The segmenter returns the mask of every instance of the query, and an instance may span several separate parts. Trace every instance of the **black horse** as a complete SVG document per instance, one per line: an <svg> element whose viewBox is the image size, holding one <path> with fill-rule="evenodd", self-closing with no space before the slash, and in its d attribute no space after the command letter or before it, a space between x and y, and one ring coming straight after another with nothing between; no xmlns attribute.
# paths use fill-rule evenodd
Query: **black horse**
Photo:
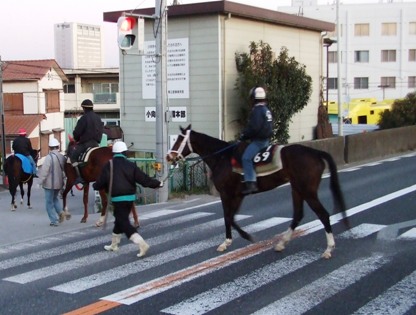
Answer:
<svg viewBox="0 0 416 315"><path fill-rule="evenodd" d="M12 197L11 206L11 210L14 211L18 208L15 201L16 190L17 192L17 186L19 186L21 195L21 204L23 204L24 195L25 193L23 184L27 184L27 205L30 210L32 207L30 201L31 193L31 189L33 182L33 174L23 172L22 162L20 158L13 154L8 157L7 158L4 165L4 170L9 182L9 190ZM36 164L38 159L40 150L32 150L31 154Z"/></svg>
<svg viewBox="0 0 416 315"><path fill-rule="evenodd" d="M291 239L294 231L303 217L303 204L305 200L318 217L324 226L326 233L327 247L322 256L329 259L335 247L335 243L328 213L318 198L318 190L325 167L325 160L328 165L330 173L330 187L333 195L335 208L343 213L343 221L349 226L345 211L345 204L338 178L336 164L329 153L298 144L284 146L280 151L282 165L281 169L266 176L257 177L259 192L270 190L285 183L289 182L291 186L294 211L293 218L289 229L284 233L275 247L275 251L282 251ZM213 182L220 195L222 203L225 223L226 239L216 250L223 251L232 243L231 227L234 227L243 238L252 241L252 237L235 222L234 218L239 209L244 197L241 192L243 183L242 175L233 171L232 160L238 150L241 155L246 144L231 145L227 142L193 131L190 124L186 129L181 128L181 133L166 158L168 162L174 162L192 153L198 154L211 169Z"/></svg>

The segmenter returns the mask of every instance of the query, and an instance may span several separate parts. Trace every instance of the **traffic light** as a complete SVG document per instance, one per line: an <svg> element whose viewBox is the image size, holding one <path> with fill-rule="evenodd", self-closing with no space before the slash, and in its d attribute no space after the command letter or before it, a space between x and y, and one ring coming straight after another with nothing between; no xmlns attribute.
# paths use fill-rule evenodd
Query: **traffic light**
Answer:
<svg viewBox="0 0 416 315"><path fill-rule="evenodd" d="M136 37L136 36L133 32L134 28L136 25L136 18L127 16L120 16L117 22L118 32L118 44L120 49L124 50L128 50L132 48L134 44Z"/></svg>

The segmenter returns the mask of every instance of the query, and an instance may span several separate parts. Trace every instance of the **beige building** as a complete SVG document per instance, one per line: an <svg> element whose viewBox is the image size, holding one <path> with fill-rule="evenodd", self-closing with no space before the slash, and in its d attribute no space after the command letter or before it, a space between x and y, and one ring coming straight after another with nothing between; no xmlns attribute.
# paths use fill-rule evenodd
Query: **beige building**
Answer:
<svg viewBox="0 0 416 315"><path fill-rule="evenodd" d="M313 139L316 125L319 102L320 80L322 75L323 45L322 32L334 31L335 24L288 14L235 3L228 1L211 2L172 6L168 9L168 62L168 101L170 116L168 127L168 136L175 136L179 131L179 126L186 126L191 123L194 129L225 140L233 140L240 131L241 126L237 123L240 117L240 108L247 104L240 99L235 88L237 73L235 62L235 54L239 52L247 52L251 41L257 42L261 40L269 44L278 55L282 46L288 47L289 54L306 67L306 71L313 79L313 92L309 103L303 111L294 117L290 126L290 142ZM120 53L120 118L126 142L133 145L132 150L144 152L154 152L156 127L154 117L155 105L155 56L139 56L137 46L124 54ZM145 27L145 52L150 55L154 49L154 21L146 18ZM123 12L105 12L103 21L116 23ZM134 14L154 15L154 8L132 10Z"/></svg>
<svg viewBox="0 0 416 315"><path fill-rule="evenodd" d="M22 60L20 61L5 61L3 64L3 97L5 128L6 154L10 154L12 142L18 134L19 128L25 128L34 149L41 149L41 157L47 155L49 151L48 144L50 137L55 137L62 145L65 141L64 122L64 107L63 86L67 79L64 73L55 60Z"/></svg>

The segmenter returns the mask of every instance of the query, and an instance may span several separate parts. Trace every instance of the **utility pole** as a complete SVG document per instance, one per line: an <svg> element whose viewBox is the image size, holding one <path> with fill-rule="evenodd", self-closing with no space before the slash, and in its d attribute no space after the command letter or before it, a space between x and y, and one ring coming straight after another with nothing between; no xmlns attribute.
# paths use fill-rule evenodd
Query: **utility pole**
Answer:
<svg viewBox="0 0 416 315"><path fill-rule="evenodd" d="M156 41L156 163L161 166L160 174L163 181L168 175L168 166L165 160L165 157L167 153L167 100L167 21L167 9L166 0L155 0L155 19ZM157 190L157 202L166 202L168 199L168 185L167 181L165 186Z"/></svg>
<svg viewBox="0 0 416 315"><path fill-rule="evenodd" d="M343 126L342 105L341 84L341 44L340 35L341 27L340 23L339 4L339 0L337 0L336 6L337 38L337 73L338 79L337 79L338 101L338 136L343 136Z"/></svg>
<svg viewBox="0 0 416 315"><path fill-rule="evenodd" d="M1 123L1 133L2 137L1 139L2 143L1 162L1 171L3 183L1 184L4 184L5 180L4 163L6 159L6 141L5 136L6 138L5 131L5 124L4 113L3 92L3 63L1 60L1 55L0 58L0 103Z"/></svg>

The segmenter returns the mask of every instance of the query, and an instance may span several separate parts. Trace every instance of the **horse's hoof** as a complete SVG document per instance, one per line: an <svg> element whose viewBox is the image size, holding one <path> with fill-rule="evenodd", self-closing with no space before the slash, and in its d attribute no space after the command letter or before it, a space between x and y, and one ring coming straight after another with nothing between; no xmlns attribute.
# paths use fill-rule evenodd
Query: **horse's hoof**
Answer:
<svg viewBox="0 0 416 315"><path fill-rule="evenodd" d="M95 223L96 228L97 227L99 227L103 226L104 222L98 221Z"/></svg>
<svg viewBox="0 0 416 315"><path fill-rule="evenodd" d="M65 214L66 220L70 220L72 216L70 213L67 213Z"/></svg>
<svg viewBox="0 0 416 315"><path fill-rule="evenodd" d="M33 207L32 206L28 206L28 209L32 209Z"/></svg>
<svg viewBox="0 0 416 315"><path fill-rule="evenodd" d="M285 245L280 243L279 243L274 246L274 250L278 252L282 252L285 248Z"/></svg>
<svg viewBox="0 0 416 315"><path fill-rule="evenodd" d="M322 258L327 259L333 258L332 257L332 256L330 252L325 251L322 255Z"/></svg>
<svg viewBox="0 0 416 315"><path fill-rule="evenodd" d="M224 252L227 248L227 246L223 244L222 244L218 246L217 251L220 252Z"/></svg>
<svg viewBox="0 0 416 315"><path fill-rule="evenodd" d="M86 223L87 221L87 219L83 218L82 218L80 222L81 223Z"/></svg>

